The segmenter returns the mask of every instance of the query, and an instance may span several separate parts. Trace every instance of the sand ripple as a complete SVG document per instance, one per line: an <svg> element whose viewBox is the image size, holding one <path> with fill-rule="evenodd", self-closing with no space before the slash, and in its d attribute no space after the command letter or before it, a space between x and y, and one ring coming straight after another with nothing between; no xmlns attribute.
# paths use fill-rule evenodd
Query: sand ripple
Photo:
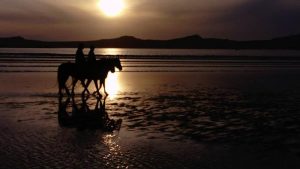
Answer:
<svg viewBox="0 0 300 169"><path fill-rule="evenodd" d="M106 111L111 119L123 119L121 130L109 132L97 129L79 130L75 128L65 128L59 126L57 117L58 105L57 98L51 95L39 96L25 96L18 99L8 98L3 98L0 107L1 112L0 117L0 154L1 168L53 168L198 168L199 163L204 168L219 168L202 162L195 161L199 152L192 152L193 148L200 151L198 143L212 144L219 143L227 145L255 145L262 148L262 151L274 149L290 152L300 156L300 97L298 92L280 92L258 91L254 92L231 89L203 88L191 89L166 91L159 93L152 94L140 92L134 93L121 93L113 99L106 102ZM188 153L192 153L192 157L183 157L177 147L166 151L157 142L164 139L175 144L180 144L187 141L194 141ZM93 106L94 97L88 104ZM169 146L164 144L164 148Z"/></svg>
<svg viewBox="0 0 300 169"><path fill-rule="evenodd" d="M167 93L163 93L146 97L119 98L118 104L111 103L111 115L117 117L123 118L126 125L122 125L129 130L139 130L153 138L153 132L159 135L163 134L170 139L178 140L183 139L190 139L205 142L247 143L258 143L272 146L296 144L295 140L300 140L300 111L299 106L300 100L299 93L284 92L275 94L271 92L242 92L231 89L223 90L215 88L206 88L202 90L178 91L173 91L172 94Z"/></svg>

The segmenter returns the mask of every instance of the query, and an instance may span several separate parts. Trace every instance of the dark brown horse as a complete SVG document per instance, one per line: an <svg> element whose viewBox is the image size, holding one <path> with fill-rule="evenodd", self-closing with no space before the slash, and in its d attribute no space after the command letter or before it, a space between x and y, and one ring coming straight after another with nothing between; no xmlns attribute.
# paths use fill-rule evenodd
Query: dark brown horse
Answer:
<svg viewBox="0 0 300 169"><path fill-rule="evenodd" d="M119 69L119 70L123 70L119 58L103 58L105 59L98 60L94 63L90 64L81 64L81 65L73 63L65 63L61 64L58 68L58 75L57 75L59 87L59 95L63 96L62 95L62 91L65 90L68 95L70 95L69 89L66 85L66 83L69 77L72 77L72 94L74 94L74 89L76 85L77 82L80 81L84 88L83 94L86 91L88 91L88 87L91 81L94 81L97 91L98 94L101 95L99 91L102 85L104 86L104 90L107 95L107 93L105 89L105 80L110 70L113 74L115 71L115 67ZM99 89L97 81L100 80L100 87ZM85 83L86 78L88 81L86 85Z"/></svg>

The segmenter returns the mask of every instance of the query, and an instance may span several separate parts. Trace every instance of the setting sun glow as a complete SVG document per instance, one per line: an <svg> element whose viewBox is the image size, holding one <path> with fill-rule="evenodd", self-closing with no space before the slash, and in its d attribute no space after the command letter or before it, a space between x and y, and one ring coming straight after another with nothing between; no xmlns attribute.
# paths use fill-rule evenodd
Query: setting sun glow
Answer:
<svg viewBox="0 0 300 169"><path fill-rule="evenodd" d="M110 16L111 17L120 15L124 8L124 1L122 0L100 0L99 5L99 7L103 13L107 16Z"/></svg>

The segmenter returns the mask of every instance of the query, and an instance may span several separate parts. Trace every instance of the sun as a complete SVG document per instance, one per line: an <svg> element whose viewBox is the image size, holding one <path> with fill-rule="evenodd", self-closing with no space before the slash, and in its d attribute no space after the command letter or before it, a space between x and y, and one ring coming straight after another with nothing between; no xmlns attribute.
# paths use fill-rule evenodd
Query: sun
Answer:
<svg viewBox="0 0 300 169"><path fill-rule="evenodd" d="M125 5L124 6L124 1L122 0L100 0L99 3L99 7L103 13L107 16L112 17L120 15L121 13L124 9Z"/></svg>

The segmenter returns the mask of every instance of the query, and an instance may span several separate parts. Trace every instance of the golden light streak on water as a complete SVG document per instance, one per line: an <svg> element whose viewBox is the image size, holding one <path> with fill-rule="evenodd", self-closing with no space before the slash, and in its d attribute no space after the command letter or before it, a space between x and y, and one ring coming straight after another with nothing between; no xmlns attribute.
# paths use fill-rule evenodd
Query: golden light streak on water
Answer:
<svg viewBox="0 0 300 169"><path fill-rule="evenodd" d="M124 155L122 151L121 147L118 143L118 139L119 139L118 135L115 133L111 133L113 134L108 134L103 136L103 142L107 147L109 151L110 152L103 157L103 158L106 162L106 166L112 167L110 163L114 163L118 162L117 166L113 166L116 168L125 168L125 169L129 168L128 163L128 162L125 157L123 159Z"/></svg>
<svg viewBox="0 0 300 169"><path fill-rule="evenodd" d="M108 98L110 99L114 99L118 94L121 89L121 83L119 81L119 77L118 79L119 74L117 73L113 73L109 72L108 76L105 83L106 83L106 90L108 93L109 94Z"/></svg>
<svg viewBox="0 0 300 169"><path fill-rule="evenodd" d="M119 80L119 74L118 72L114 73L109 72L109 73L105 81L105 85L107 93L109 94L107 98L113 100L118 95L122 88L122 86ZM96 90L96 88L93 81L90 84L88 90L89 88L90 93L94 93ZM82 86L79 81L76 85L76 92L82 92L84 88ZM101 95L104 96L105 96L104 89L103 85L100 90ZM68 84L71 85L71 83L69 80ZM99 86L99 82L98 80L98 84Z"/></svg>

